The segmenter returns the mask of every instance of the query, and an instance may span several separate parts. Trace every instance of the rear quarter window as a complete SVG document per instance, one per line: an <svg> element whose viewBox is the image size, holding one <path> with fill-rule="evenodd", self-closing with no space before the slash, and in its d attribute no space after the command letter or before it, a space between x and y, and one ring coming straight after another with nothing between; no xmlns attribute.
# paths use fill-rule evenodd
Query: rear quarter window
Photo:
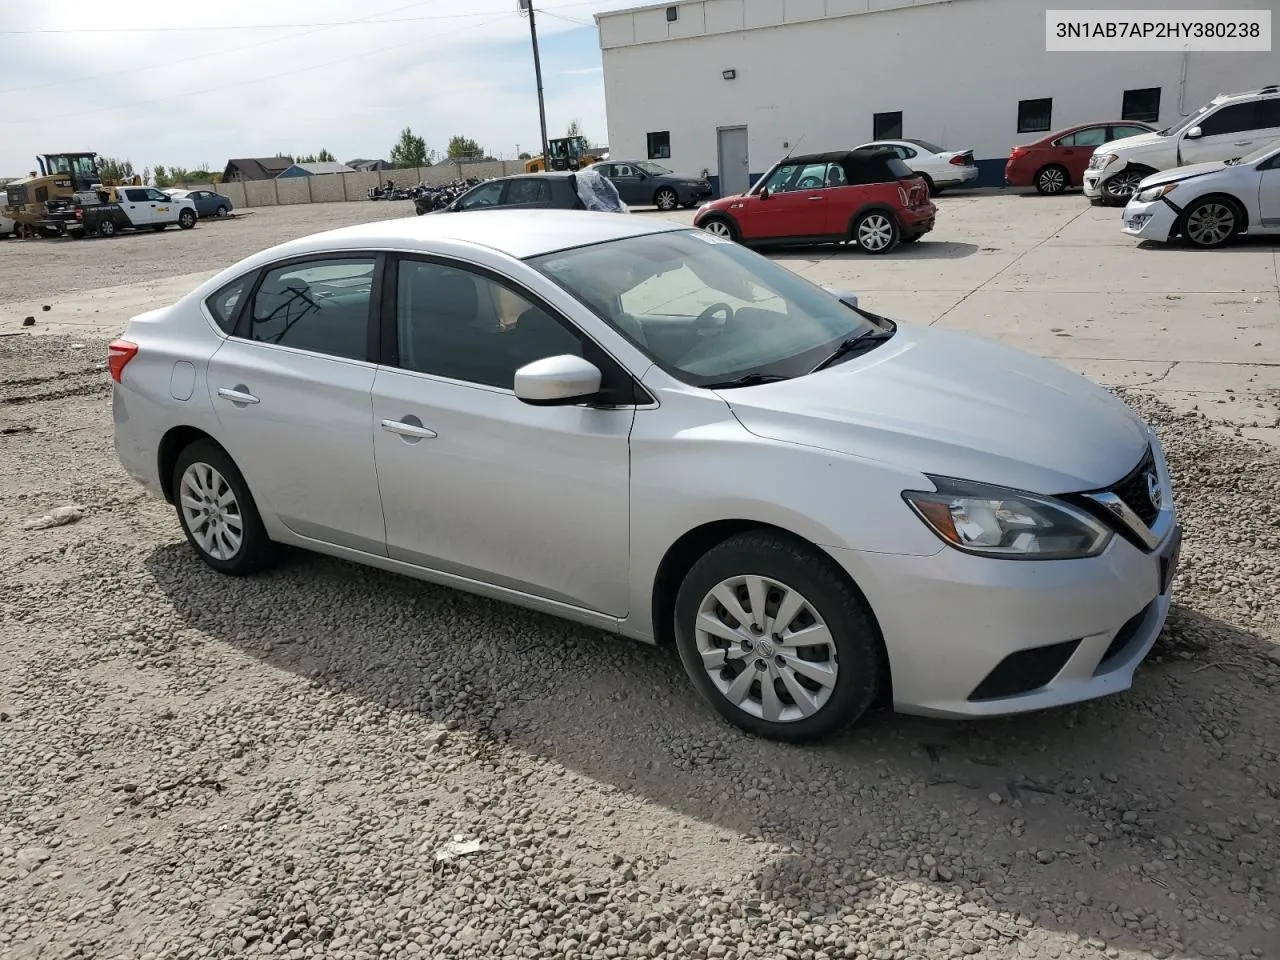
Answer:
<svg viewBox="0 0 1280 960"><path fill-rule="evenodd" d="M246 294L252 286L253 275L251 274L233 281L220 289L205 300L205 305L219 327L229 335L233 332Z"/></svg>

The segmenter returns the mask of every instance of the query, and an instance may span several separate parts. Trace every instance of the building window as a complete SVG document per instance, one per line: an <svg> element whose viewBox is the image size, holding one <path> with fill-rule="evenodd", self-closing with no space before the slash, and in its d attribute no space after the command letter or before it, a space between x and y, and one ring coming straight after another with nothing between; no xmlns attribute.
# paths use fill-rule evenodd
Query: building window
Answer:
<svg viewBox="0 0 1280 960"><path fill-rule="evenodd" d="M1126 90L1123 95L1121 119L1126 120L1149 122L1155 122L1159 120L1161 87Z"/></svg>
<svg viewBox="0 0 1280 960"><path fill-rule="evenodd" d="M647 133L648 158L653 160L660 159L670 159L671 153L669 131Z"/></svg>
<svg viewBox="0 0 1280 960"><path fill-rule="evenodd" d="M878 113L873 115L873 140L896 139L901 139L903 135L902 120L903 115L901 111Z"/></svg>
<svg viewBox="0 0 1280 960"><path fill-rule="evenodd" d="M1052 98L1047 98L1019 100L1017 133L1048 132L1051 128Z"/></svg>
<svg viewBox="0 0 1280 960"><path fill-rule="evenodd" d="M674 6L670 6L666 8L666 18L667 22L675 22L678 18L678 7Z"/></svg>

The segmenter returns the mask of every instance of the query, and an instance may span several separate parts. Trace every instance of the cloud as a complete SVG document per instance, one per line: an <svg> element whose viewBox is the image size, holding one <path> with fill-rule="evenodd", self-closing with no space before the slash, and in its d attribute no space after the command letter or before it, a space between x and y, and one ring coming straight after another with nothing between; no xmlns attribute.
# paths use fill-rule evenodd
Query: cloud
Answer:
<svg viewBox="0 0 1280 960"><path fill-rule="evenodd" d="M87 150L131 159L138 168L159 163L220 168L229 157L330 150L339 157L385 157L405 125L441 151L454 133L472 137L500 157L533 147L540 135L527 19L518 15L513 0L373 0L372 5L353 5L347 0L313 0L305 5L266 5L257 0L226 0L199 10L148 0L115 0L107 16L85 19L77 4L55 5L39 0L4 0L6 16L0 24L0 124L0 176L18 176L33 168L37 152ZM607 141L597 31L560 18L589 21L594 12L631 5L632 0L544 0L549 15L538 20L549 133L555 134L577 117L592 140ZM153 32L107 32L116 27L167 28ZM263 24L310 24L266 29L237 29Z"/></svg>

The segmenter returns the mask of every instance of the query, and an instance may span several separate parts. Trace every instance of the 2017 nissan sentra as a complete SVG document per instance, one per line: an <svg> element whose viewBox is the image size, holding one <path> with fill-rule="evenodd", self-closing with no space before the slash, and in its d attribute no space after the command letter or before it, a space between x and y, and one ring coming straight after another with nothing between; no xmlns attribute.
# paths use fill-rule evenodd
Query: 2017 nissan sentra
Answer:
<svg viewBox="0 0 1280 960"><path fill-rule="evenodd" d="M1180 539L1167 465L1157 436L1116 397L1062 367L992 343L884 318L727 239L659 220L584 212L496 211L369 223L295 240L242 260L170 306L135 317L110 348L116 448L129 473L173 505L192 548L212 569L239 576L263 569L286 543L531 607L645 642L674 643L699 694L734 724L769 737L797 741L827 734L859 717L882 692L902 711L952 717L1016 713L1125 690L1165 621Z"/></svg>

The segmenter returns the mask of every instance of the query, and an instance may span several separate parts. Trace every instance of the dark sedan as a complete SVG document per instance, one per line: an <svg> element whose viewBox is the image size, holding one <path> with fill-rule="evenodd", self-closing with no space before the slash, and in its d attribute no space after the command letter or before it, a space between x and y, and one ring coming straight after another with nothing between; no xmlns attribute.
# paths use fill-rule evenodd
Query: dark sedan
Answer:
<svg viewBox="0 0 1280 960"><path fill-rule="evenodd" d="M434 212L442 213L502 208L590 209L617 212L623 208L617 193L605 177L590 173L588 169L576 173L552 171L518 175L490 180L473 187L447 206Z"/></svg>
<svg viewBox="0 0 1280 960"><path fill-rule="evenodd" d="M163 192L176 199L186 198L192 200L195 205L197 213L201 218L212 217L224 217L229 215L234 208L232 201L227 197L208 190L190 190L172 189Z"/></svg>
<svg viewBox="0 0 1280 960"><path fill-rule="evenodd" d="M598 162L587 168L597 171L610 180L617 189L623 201L632 205L653 205L664 211L674 210L679 206L691 207L711 197L712 193L709 181L701 177L681 175L650 161L610 161Z"/></svg>

